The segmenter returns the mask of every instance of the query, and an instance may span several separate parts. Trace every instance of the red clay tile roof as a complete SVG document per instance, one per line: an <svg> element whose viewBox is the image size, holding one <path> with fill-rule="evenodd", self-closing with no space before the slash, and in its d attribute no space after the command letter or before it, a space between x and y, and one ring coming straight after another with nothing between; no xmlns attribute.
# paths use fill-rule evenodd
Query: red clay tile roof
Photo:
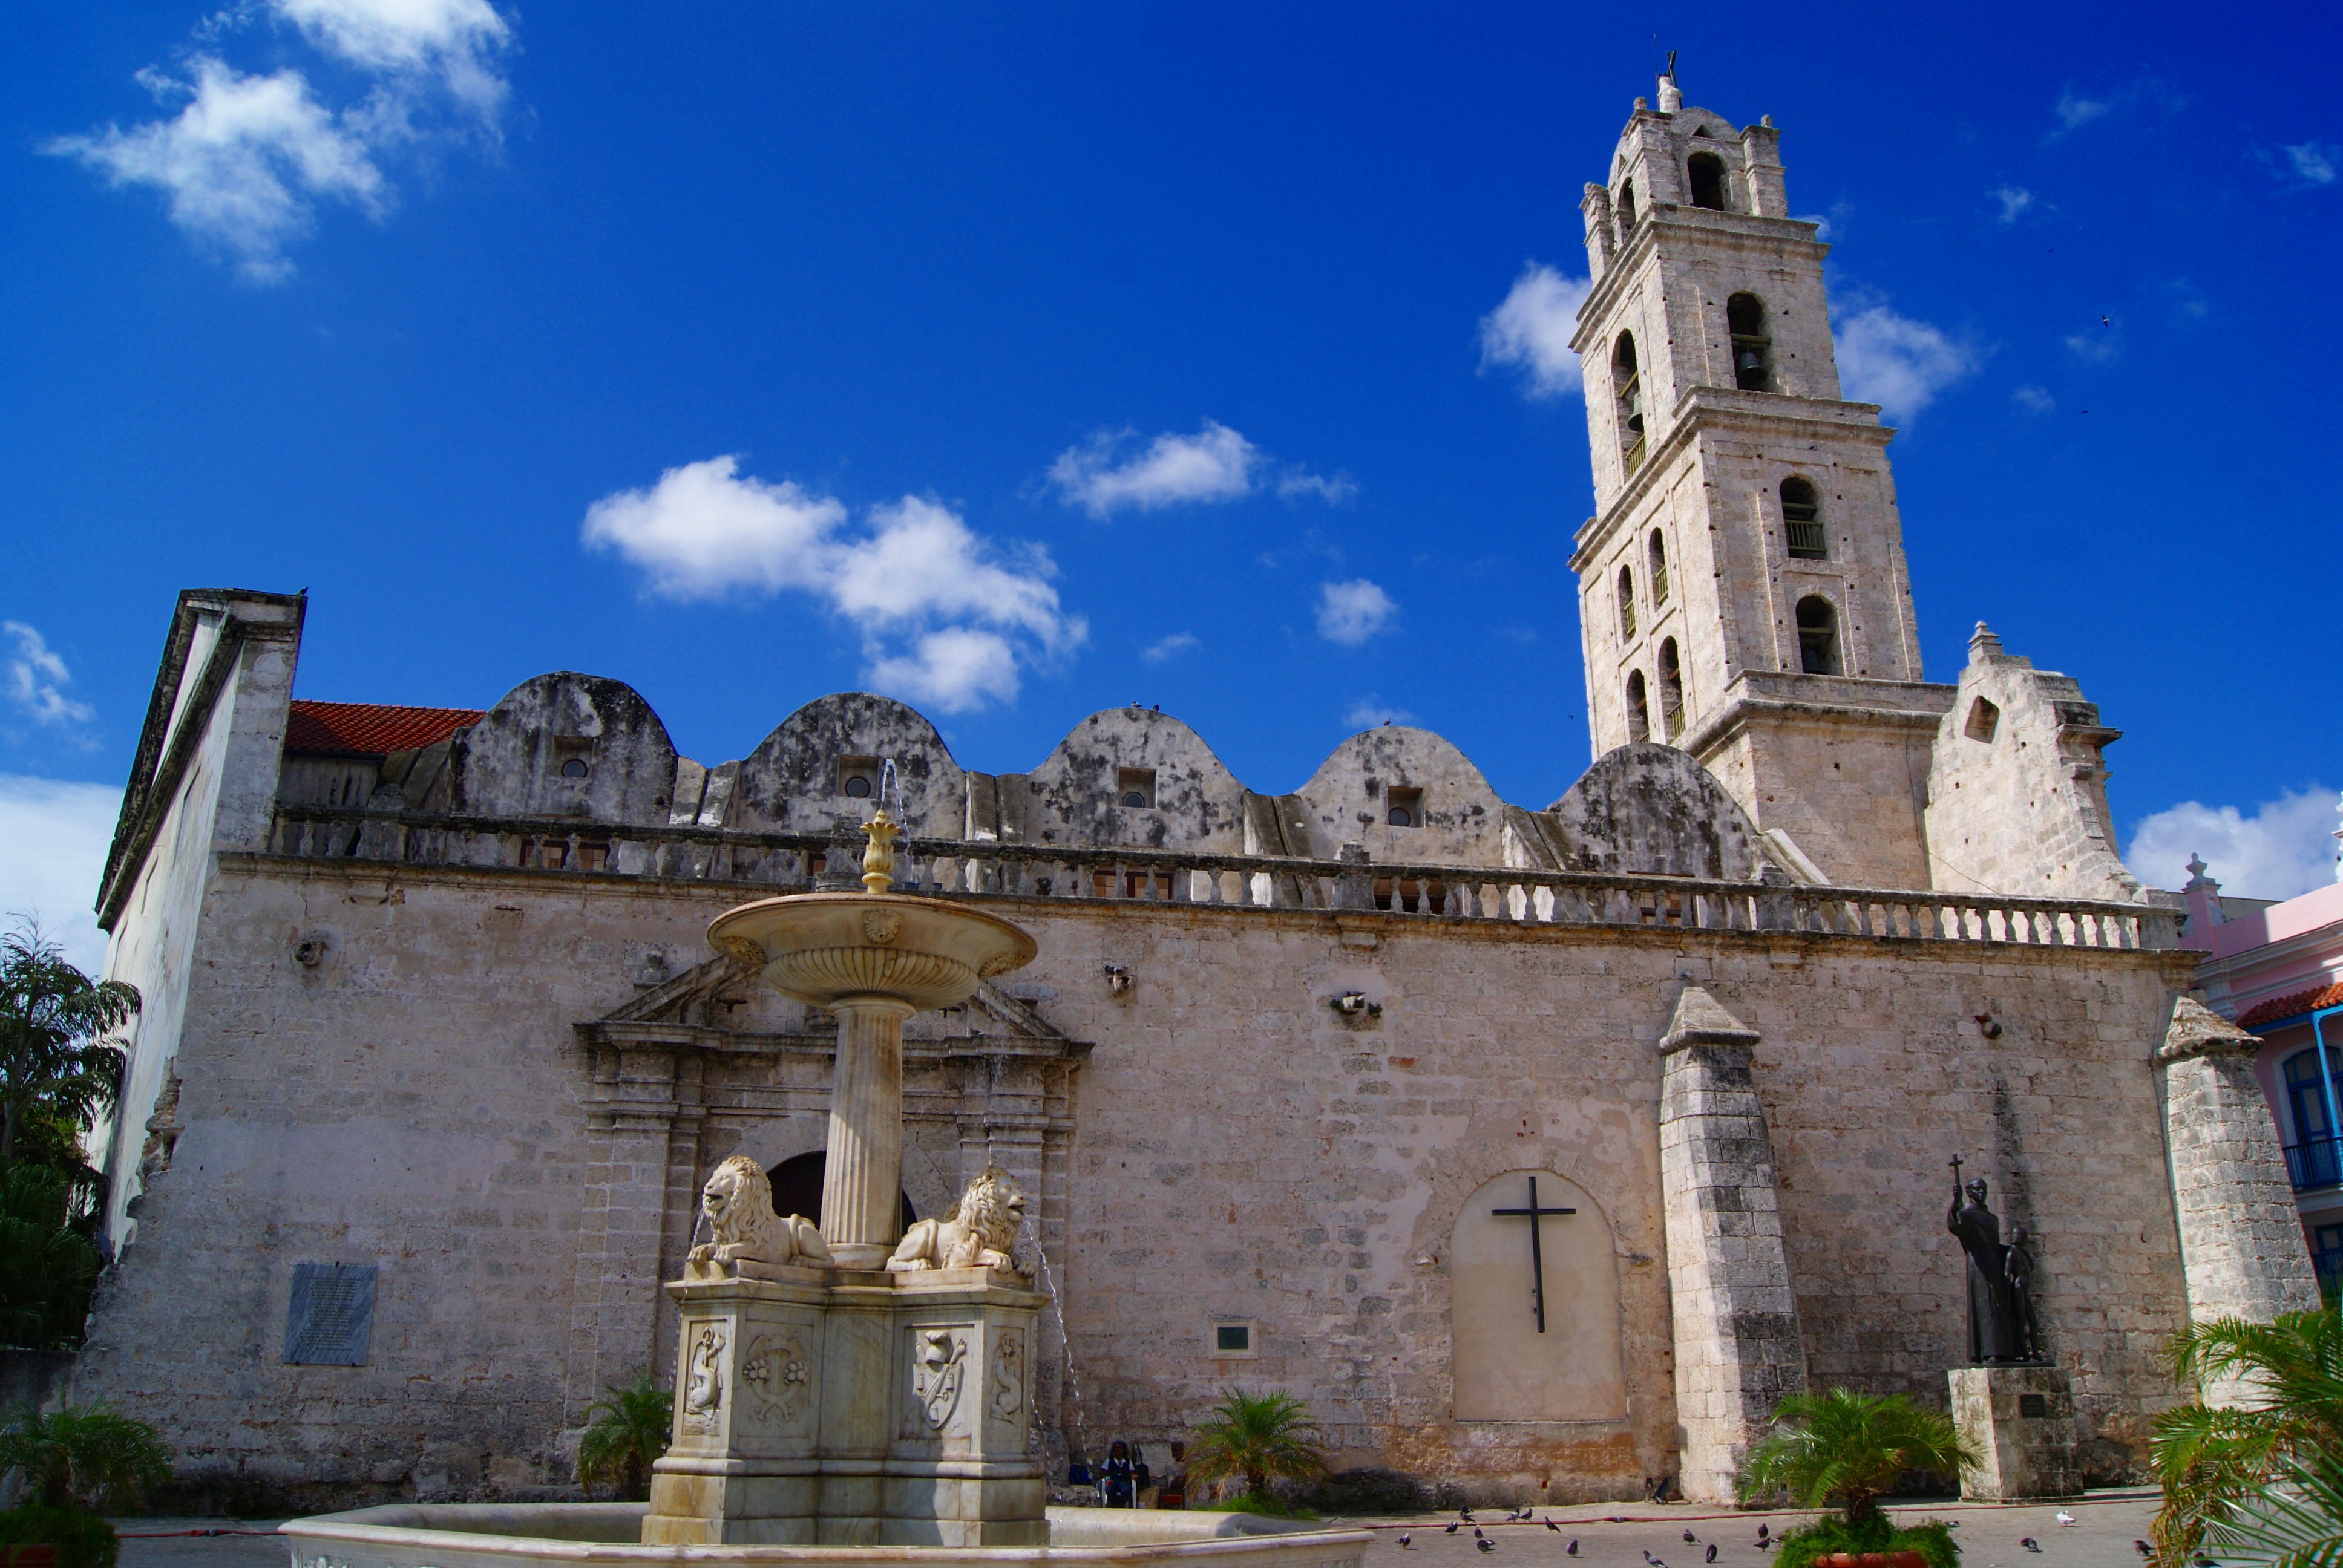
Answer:
<svg viewBox="0 0 2343 1568"><path fill-rule="evenodd" d="M392 752L433 744L459 729L476 723L485 716L481 710L316 701L292 699L284 750L294 753L386 756Z"/></svg>
<svg viewBox="0 0 2343 1568"><path fill-rule="evenodd" d="M2277 1020L2293 1017L2322 1008L2343 1004L2343 982L2263 1001L2247 1010L2237 1020L2239 1026L2249 1030Z"/></svg>

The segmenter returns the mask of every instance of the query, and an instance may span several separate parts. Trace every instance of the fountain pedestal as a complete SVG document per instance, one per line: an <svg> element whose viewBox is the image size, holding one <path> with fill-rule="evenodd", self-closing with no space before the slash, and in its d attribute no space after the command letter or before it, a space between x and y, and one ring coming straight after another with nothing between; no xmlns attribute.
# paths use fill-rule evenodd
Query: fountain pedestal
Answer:
<svg viewBox="0 0 2343 1568"><path fill-rule="evenodd" d="M680 1338L670 1451L656 1463L642 1543L665 1545L1037 1546L1047 1544L1046 1489L1032 1409L1033 1319L1047 1299L1027 1288L1011 1255L1024 1199L990 1167L944 1219L925 1221L900 1241L902 1023L916 1012L964 1001L980 981L1030 962L1036 946L1018 926L960 904L889 892L893 824L880 811L869 826L862 894L817 893L759 900L729 910L710 924L709 941L783 994L840 1015L819 1237L771 1213L766 1178L751 1161L711 1179L706 1201L717 1239L694 1251L684 1279L665 1286L679 1307Z"/></svg>
<svg viewBox="0 0 2343 1568"><path fill-rule="evenodd" d="M668 1455L658 1462L641 1538L646 1544L1044 1545L1045 1474L1031 1438L1034 1321L1046 1297L1001 1283L990 1268L958 1268L894 1275L836 1270L780 1269L786 1279L689 1279L668 1285L681 1315L675 1435Z"/></svg>

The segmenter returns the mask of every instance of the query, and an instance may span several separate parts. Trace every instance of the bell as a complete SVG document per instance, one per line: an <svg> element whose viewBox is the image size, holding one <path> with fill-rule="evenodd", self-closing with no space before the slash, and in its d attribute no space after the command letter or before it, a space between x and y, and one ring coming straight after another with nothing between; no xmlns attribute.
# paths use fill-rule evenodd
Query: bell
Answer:
<svg viewBox="0 0 2343 1568"><path fill-rule="evenodd" d="M1739 354L1737 363L1742 370L1754 370L1761 368L1763 364L1763 356L1755 348L1745 348Z"/></svg>

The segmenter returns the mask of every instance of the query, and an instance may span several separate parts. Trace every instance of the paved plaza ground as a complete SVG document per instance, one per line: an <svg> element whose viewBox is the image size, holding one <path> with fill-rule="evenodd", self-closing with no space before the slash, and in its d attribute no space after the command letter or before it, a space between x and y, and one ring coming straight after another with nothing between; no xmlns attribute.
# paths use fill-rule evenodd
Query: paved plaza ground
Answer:
<svg viewBox="0 0 2343 1568"><path fill-rule="evenodd" d="M1503 1509L1475 1511L1496 1551L1479 1553L1467 1526L1450 1537L1442 1529L1453 1514L1341 1522L1369 1526L1375 1534L1368 1568L1456 1568L1486 1560L1495 1568L1644 1568L1646 1552L1671 1568L1705 1568L1705 1546L1717 1545L1716 1568L1772 1568L1773 1554L1755 1544L1761 1519L1775 1534L1811 1516L1793 1512L1743 1513L1684 1504L1611 1503L1539 1511L1563 1528L1550 1533L1541 1523L1503 1524ZM2063 1506L2077 1522L2064 1528L2055 1522L2059 1505L2006 1506L1947 1502L1895 1506L1891 1512L1902 1521L1936 1517L1955 1522L1965 1568L2136 1568L2140 1559L2132 1543L2144 1537L2157 1502L2152 1490L2103 1491ZM289 1553L273 1522L185 1518L116 1520L124 1537L119 1568L285 1568ZM2019 1543L2029 1536L2042 1547L2039 1555L2026 1552ZM1573 1539L1580 1544L1575 1559L1566 1551Z"/></svg>

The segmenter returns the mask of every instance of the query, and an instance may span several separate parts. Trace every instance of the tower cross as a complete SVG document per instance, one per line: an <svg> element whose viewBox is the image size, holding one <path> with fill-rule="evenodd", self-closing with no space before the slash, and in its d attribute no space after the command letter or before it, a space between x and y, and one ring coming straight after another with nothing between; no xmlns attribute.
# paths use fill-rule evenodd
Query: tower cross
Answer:
<svg viewBox="0 0 2343 1568"><path fill-rule="evenodd" d="M1533 1272L1534 1311L1538 1333L1547 1332L1543 1272L1541 1217L1548 1215L1573 1215L1575 1208L1559 1207L1540 1207L1538 1200L1536 1176L1528 1177L1529 1201L1526 1208L1497 1208L1491 1211L1492 1216L1505 1217L1525 1216L1529 1219Z"/></svg>

